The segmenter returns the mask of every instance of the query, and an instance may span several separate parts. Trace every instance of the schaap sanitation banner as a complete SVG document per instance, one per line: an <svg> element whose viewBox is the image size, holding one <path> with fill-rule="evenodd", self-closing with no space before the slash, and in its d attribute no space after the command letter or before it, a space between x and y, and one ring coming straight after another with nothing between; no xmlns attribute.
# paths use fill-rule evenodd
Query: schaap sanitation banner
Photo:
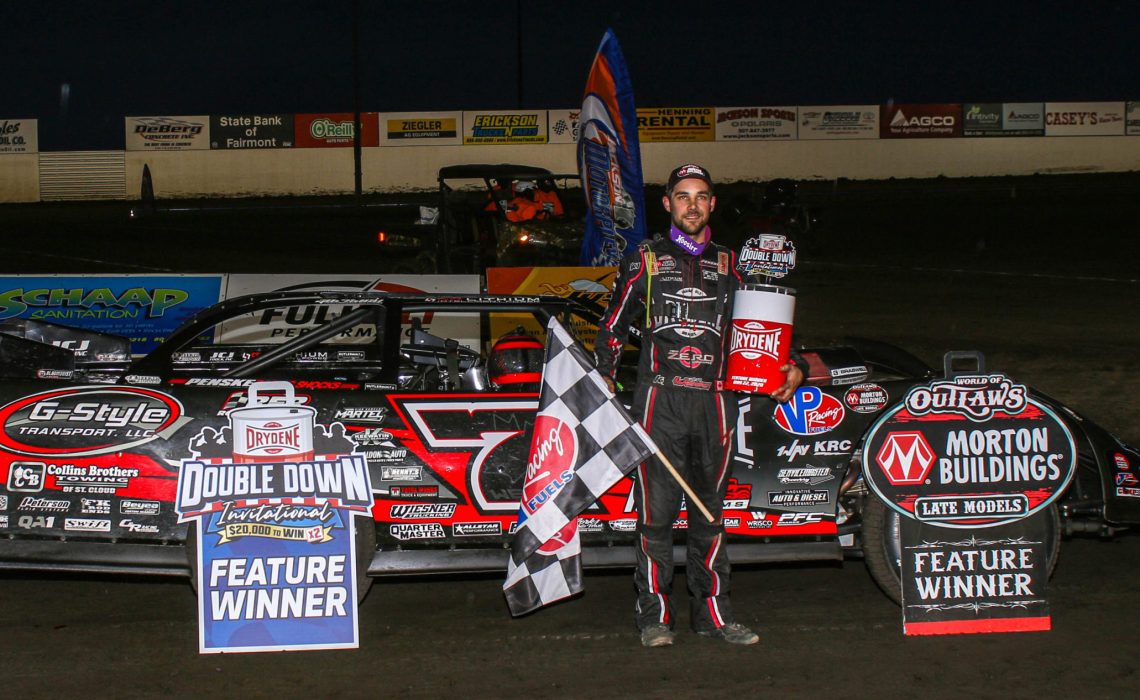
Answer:
<svg viewBox="0 0 1140 700"><path fill-rule="evenodd" d="M25 318L122 336L130 339L133 354L144 354L152 350L175 329L197 312L219 301L223 284L223 275L28 275L0 277L0 321L12 318Z"/></svg>
<svg viewBox="0 0 1140 700"><path fill-rule="evenodd" d="M1063 421L1046 406L1030 396L1026 387L1001 374L962 375L913 388L901 403L885 413L872 427L866 443L864 476L873 493L900 517L902 555L901 568L904 632L909 635L1046 630L1051 626L1045 591L1049 568L1049 545L1056 526L1049 509L1073 478L1077 457L1073 436Z"/></svg>

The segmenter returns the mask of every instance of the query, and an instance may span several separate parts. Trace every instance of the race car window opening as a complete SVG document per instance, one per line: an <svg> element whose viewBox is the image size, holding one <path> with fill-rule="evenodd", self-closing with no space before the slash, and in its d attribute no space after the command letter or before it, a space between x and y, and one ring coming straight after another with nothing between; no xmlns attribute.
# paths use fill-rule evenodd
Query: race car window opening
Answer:
<svg viewBox="0 0 1140 700"><path fill-rule="evenodd" d="M285 359L310 349L358 324L372 321L376 328L382 328L383 306L358 308L321 327L312 330L291 341L285 343L264 353L252 360L222 374L224 378L242 378L249 377L270 367Z"/></svg>

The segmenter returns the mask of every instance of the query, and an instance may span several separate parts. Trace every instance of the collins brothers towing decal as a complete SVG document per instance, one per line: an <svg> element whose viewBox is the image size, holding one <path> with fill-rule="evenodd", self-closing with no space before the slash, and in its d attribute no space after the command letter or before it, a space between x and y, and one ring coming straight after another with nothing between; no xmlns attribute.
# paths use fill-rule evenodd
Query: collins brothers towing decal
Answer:
<svg viewBox="0 0 1140 700"><path fill-rule="evenodd" d="M315 423L316 410L298 400L288 382L259 382L250 387L244 406L229 411L229 425L216 429L205 427L190 441L191 458L183 460L178 478L176 508L180 522L198 522L199 647L202 653L358 647L354 513L368 514L374 502L367 462L339 422L324 426Z"/></svg>
<svg viewBox="0 0 1140 700"><path fill-rule="evenodd" d="M0 408L0 447L19 454L51 457L64 456L70 457L99 455L125 451L159 438L168 438L190 419L184 416L182 404L170 395L139 387L88 386L46 391L15 400Z"/></svg>
<svg viewBox="0 0 1140 700"><path fill-rule="evenodd" d="M908 518L949 528L990 527L1009 523L1039 512L1055 501L1068 485L1075 471L1077 451L1069 429L1050 409L1027 395L1026 387L1000 375L971 375L912 388L904 402L882 416L870 430L866 446L867 466L864 473L870 486L891 508Z"/></svg>

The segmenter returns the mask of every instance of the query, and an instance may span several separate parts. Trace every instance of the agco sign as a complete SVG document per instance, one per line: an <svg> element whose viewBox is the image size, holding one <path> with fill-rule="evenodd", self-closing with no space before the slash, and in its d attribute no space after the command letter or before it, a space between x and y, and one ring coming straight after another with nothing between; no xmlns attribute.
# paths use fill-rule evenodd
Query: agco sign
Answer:
<svg viewBox="0 0 1140 700"><path fill-rule="evenodd" d="M0 408L0 447L19 454L51 457L59 455L86 456L122 451L171 434L186 421L182 405L172 396L143 388L94 386L62 389L42 392L13 401Z"/></svg>

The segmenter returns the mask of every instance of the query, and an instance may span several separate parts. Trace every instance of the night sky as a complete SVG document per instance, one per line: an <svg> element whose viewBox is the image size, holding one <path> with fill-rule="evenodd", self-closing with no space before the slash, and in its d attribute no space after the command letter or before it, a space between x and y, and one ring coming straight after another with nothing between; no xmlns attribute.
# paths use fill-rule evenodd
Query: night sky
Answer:
<svg viewBox="0 0 1140 700"><path fill-rule="evenodd" d="M360 108L365 111L392 111L574 107L578 103L593 54L607 26L615 29L629 65L638 106L699 106L1035 101L1140 99L1140 3L1123 0L868 3L812 0L795 2L654 2L407 0L400 2L358 0ZM124 116L322 112L353 110L353 3L349 0L178 3L128 0L6 2L0 118L39 118L40 150L122 149Z"/></svg>

